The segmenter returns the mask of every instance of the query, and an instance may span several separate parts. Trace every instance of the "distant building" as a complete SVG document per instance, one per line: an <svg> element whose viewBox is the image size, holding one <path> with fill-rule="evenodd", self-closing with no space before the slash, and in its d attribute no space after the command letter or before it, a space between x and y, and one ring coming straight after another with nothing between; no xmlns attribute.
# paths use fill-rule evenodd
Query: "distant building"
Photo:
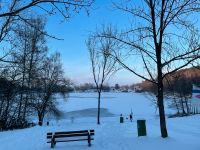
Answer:
<svg viewBox="0 0 200 150"><path fill-rule="evenodd" d="M137 92L142 92L143 91L141 86L139 85L135 85L134 87L134 91Z"/></svg>

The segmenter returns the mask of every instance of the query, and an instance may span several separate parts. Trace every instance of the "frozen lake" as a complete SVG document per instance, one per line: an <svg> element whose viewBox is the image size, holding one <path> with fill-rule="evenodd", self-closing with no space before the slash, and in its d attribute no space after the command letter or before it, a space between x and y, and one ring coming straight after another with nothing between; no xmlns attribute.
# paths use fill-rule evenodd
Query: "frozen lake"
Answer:
<svg viewBox="0 0 200 150"><path fill-rule="evenodd" d="M141 119L154 118L158 116L158 111L156 111L155 106L152 100L151 99L153 98L142 93L132 93L134 92L126 93L111 93L107 92L109 93L102 93L101 104L101 117L117 117L121 114L126 117L127 115L128 117L132 110L133 114L133 118ZM96 117L97 115L97 93L70 93L68 99L64 101L61 97L58 101L59 101L59 107L62 112L64 112L63 115L64 118L69 118L73 117L77 118L90 117ZM166 109L166 113L170 113L170 110Z"/></svg>

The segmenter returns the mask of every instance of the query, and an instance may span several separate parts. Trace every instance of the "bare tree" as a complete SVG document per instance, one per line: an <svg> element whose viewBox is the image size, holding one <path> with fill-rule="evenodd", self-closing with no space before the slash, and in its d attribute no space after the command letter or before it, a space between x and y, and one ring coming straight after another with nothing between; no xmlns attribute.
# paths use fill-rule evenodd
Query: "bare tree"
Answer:
<svg viewBox="0 0 200 150"><path fill-rule="evenodd" d="M9 48L8 47L4 48L4 45L8 45L13 42L13 31L18 23L20 22L24 22L28 24L32 27L35 27L30 20L33 14L41 15L45 16L49 15L54 15L58 14L62 16L64 20L66 20L70 18L75 14L80 12L81 10L85 10L88 14L91 6L94 2L94 0L41 0L1 0L0 3L0 40L1 48L2 52L0 58L0 62L13 63L17 63L8 59L7 56L9 52L5 50ZM51 38L57 39L61 40L60 39L38 29L41 33Z"/></svg>
<svg viewBox="0 0 200 150"><path fill-rule="evenodd" d="M166 97L170 98L169 99L169 106L172 108L176 108L177 112L177 115L189 115L190 113L190 100L189 100L191 96L192 86L192 77L188 77L180 71L181 72L177 72L171 75L170 76L167 81L167 85L165 82L164 84L165 90L164 90ZM175 115L176 117L176 114Z"/></svg>
<svg viewBox="0 0 200 150"><path fill-rule="evenodd" d="M35 18L31 18L30 21L34 27L30 26L27 23L23 22L16 26L14 37L16 39L11 44L14 49L11 54L11 58L16 62L15 66L18 72L18 78L21 89L20 90L20 96L18 112L18 120L25 120L27 112L29 108L28 104L32 96L31 92L34 85L35 80L37 77L34 72L37 72L39 68L38 67L41 62L43 58L47 54L47 50L46 46L45 37L40 31L44 32L44 28L45 24L43 20L43 19L37 17Z"/></svg>
<svg viewBox="0 0 200 150"><path fill-rule="evenodd" d="M183 69L177 72L170 75L168 75L168 79L167 86L165 83L165 93L171 97L173 96L173 100L171 104L170 102L170 106L177 109L178 113L178 115L187 115L191 114L191 100L190 102L192 95L192 88L193 84L195 84L199 83L199 72L200 72L198 67L193 67L189 68Z"/></svg>
<svg viewBox="0 0 200 150"><path fill-rule="evenodd" d="M18 85L19 83L18 76L18 72L15 66L11 67L10 66L7 68L3 68L3 70L1 70L1 76L0 83L1 81L0 94L0 116L0 128L5 129L22 127L22 121L20 125L18 121L17 123L17 113L19 105L18 101L19 99L19 89L20 89Z"/></svg>
<svg viewBox="0 0 200 150"><path fill-rule="evenodd" d="M160 129L162 138L168 137L165 115L163 91L163 79L168 75L184 67L187 67L190 63L199 58L199 52L200 48L199 43L199 35L197 26L195 26L197 14L200 5L198 0L187 0L183 1L179 0L144 0L137 4L133 1L124 1L120 3L114 3L114 7L130 15L133 19L133 21L128 28L121 31L120 32L116 30L108 28L104 28L102 32L97 34L99 37L103 37L115 40L124 45L123 49L117 51L124 54L130 58L126 61L113 53L111 54L123 67L131 72L135 75L140 77L156 85L157 93L156 93L160 119ZM133 60L133 66L128 65L131 60L131 56ZM141 67L145 71L141 72Z"/></svg>
<svg viewBox="0 0 200 150"><path fill-rule="evenodd" d="M0 3L1 10L0 13L0 18L2 17L15 16L19 15L25 11L35 8L41 9L42 10L47 13L51 15L56 13L60 13L64 18L68 18L71 16L71 12L79 12L80 9L86 9L84 10L88 11L88 9L94 1L95 0L2 0Z"/></svg>
<svg viewBox="0 0 200 150"><path fill-rule="evenodd" d="M91 35L86 43L89 51L91 64L92 70L92 72L96 88L96 89L98 93L98 109L97 120L97 124L100 124L100 121L101 95L104 84L105 81L119 69L116 65L116 63L117 61L111 57L110 56L110 51L112 51L116 48L118 47L116 43L113 40L101 38L97 38Z"/></svg>
<svg viewBox="0 0 200 150"><path fill-rule="evenodd" d="M39 125L42 125L43 124L43 120L46 114L49 113L56 115L59 115L59 111L57 107L56 106L56 97L55 93L60 93L65 96L66 92L67 91L63 91L62 88L58 88L58 86L63 87L69 86L68 85L68 80L65 79L64 76L61 63L60 62L60 54L58 53L56 53L51 56L46 58L42 64L41 65L41 70L39 70L38 75L38 76L35 88L36 92L35 91L36 98L37 99L33 100L31 104L33 109L37 112L38 117L38 121Z"/></svg>
<svg viewBox="0 0 200 150"><path fill-rule="evenodd" d="M30 109L30 105L32 107L33 100L37 98L37 94L39 93L36 88L37 82L41 82L38 77L40 77L39 72L44 69L40 67L41 59L47 59L47 53L42 53L43 50L47 50L46 48L44 36L57 39L59 39L55 37L50 35L44 31L44 24L43 20L36 18L38 17L33 18L33 11L37 16L37 13L41 15L53 15L57 14L61 15L63 19L67 19L71 18L75 14L80 12L78 11L85 10L88 14L88 11L94 0L25 0L2 0L0 3L0 44L1 52L0 56L1 70L2 68L1 74L6 83L4 88L7 90L1 91L0 106L0 115L1 119L4 118L4 124L5 128L16 127L20 120L26 120L28 112L34 112ZM47 92L50 93L50 98L45 97L44 89L40 90L43 92L43 100L49 101L53 102L51 100L53 93L57 92L61 92L65 93L67 88L65 85L55 85L56 89L53 89L53 92ZM51 107L44 106L42 110L40 108L40 114L40 120L44 120L43 119L47 110L56 110L55 105L51 105L53 109L48 109ZM4 76L5 72L8 72L7 76ZM67 83L66 79L63 83ZM6 92L10 92L10 94L6 94ZM41 58L42 54L45 57ZM40 99L42 95L40 92ZM10 58L10 54L12 55Z"/></svg>
<svg viewBox="0 0 200 150"><path fill-rule="evenodd" d="M59 115L59 111L56 106L56 100L55 93L61 93L64 97L68 91L67 90L69 86L69 80L64 78L63 73L62 66L60 62L60 55L57 53L49 57L48 56L48 51L44 37L45 37L40 31L25 24L21 24L16 31L16 39L14 43L15 50L11 56L11 60L15 61L16 60L19 62L8 67L5 65L1 71L1 81L4 85L0 87L0 118L1 120L0 124L1 128L5 129L16 128L22 128L28 126L28 115L33 115L36 111L39 121L39 125L42 125L44 117L48 113ZM44 28L44 23L39 19L37 18L32 20L35 26L41 30Z"/></svg>

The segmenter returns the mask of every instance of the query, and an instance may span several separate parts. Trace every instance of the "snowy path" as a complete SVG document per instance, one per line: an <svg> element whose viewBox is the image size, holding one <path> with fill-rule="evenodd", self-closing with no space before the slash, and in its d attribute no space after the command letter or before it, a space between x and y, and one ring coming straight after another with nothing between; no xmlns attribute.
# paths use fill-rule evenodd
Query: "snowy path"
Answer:
<svg viewBox="0 0 200 150"><path fill-rule="evenodd" d="M124 124L120 124L117 119L111 120L114 118L106 118L101 125L97 125L92 118L91 123L85 123L82 119L72 124L68 121L63 120L56 124L52 125L48 127L38 127L38 126L28 129L19 130L0 133L0 139L1 147L0 149L4 150L45 150L50 149L50 144L47 144L45 137L47 132L52 131L61 131L65 130L67 131L71 130L90 129L95 129L95 139L92 143L92 147L90 148L87 147L87 141L80 142L62 143L57 143L55 150L63 150L67 149L74 150L86 149L95 150L148 150L158 149L167 150L175 150L179 149L184 150L200 150L199 137L200 133L199 132L198 123L194 124L190 129L190 124L185 124L188 122L194 121L200 118L200 116L196 116L194 117L190 117L178 119L172 119L168 120L168 125L170 137L166 139L160 138L159 130L159 126L158 120L150 121L147 120L147 129L148 137L137 137L137 131L136 122L125 122ZM183 126L178 126L181 124L175 124L178 122L185 123Z"/></svg>
<svg viewBox="0 0 200 150"><path fill-rule="evenodd" d="M159 119L155 115L155 111L150 101L145 99L145 97L140 94L124 93L118 93L115 95L111 94L107 94L105 99L102 102L102 107L108 109L110 113L115 115L111 117L105 117L101 119L101 125L96 125L96 118L92 117L75 117L73 123L68 119L64 118L58 121L50 120L50 126L45 126L41 127L37 126L32 128L12 131L0 132L0 150L50 150L50 144L46 143L46 132L61 131L79 130L88 129L95 129L94 141L92 141L92 147L89 148L86 141L65 143L58 143L55 148L57 150L128 150L194 150L200 150L200 144L199 140L200 132L200 116L192 116L188 117L167 119L167 125L169 134L169 138L163 140L160 136L159 125ZM59 102L60 107L64 112L68 112L82 110L93 110L96 105L96 100L94 94L87 95L86 93L76 95L82 97L87 96L93 98L86 99L74 97L70 99L67 103L62 101ZM137 137L137 126L136 121L138 118L142 118L146 119L147 131L147 137ZM119 114L122 113L125 115L129 114L131 107L133 110L134 118L134 122L130 122L125 119L125 123L121 124L119 122ZM92 111L85 111L88 112Z"/></svg>

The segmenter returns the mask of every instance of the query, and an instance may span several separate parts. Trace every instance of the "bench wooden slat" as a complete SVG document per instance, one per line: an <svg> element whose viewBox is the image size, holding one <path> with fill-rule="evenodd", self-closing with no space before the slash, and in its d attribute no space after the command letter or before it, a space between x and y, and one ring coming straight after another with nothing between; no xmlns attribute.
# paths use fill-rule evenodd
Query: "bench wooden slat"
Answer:
<svg viewBox="0 0 200 150"><path fill-rule="evenodd" d="M47 133L47 139L52 138L53 133L52 132L48 132L50 133Z"/></svg>
<svg viewBox="0 0 200 150"><path fill-rule="evenodd" d="M67 137L80 136L87 136L88 134L88 130L83 130L82 129L80 133L80 131L76 131L64 132L55 132L54 136L57 138L63 137ZM53 134L54 133L47 133L47 139L48 139L52 138ZM93 136L94 134L94 130L89 130L90 131L90 135Z"/></svg>
<svg viewBox="0 0 200 150"><path fill-rule="evenodd" d="M90 133L91 136L95 135L93 134L95 133Z"/></svg>
<svg viewBox="0 0 200 150"><path fill-rule="evenodd" d="M88 133L77 133L75 134L64 134L56 135L55 133L54 138L59 138L70 137L83 136L88 136Z"/></svg>
<svg viewBox="0 0 200 150"><path fill-rule="evenodd" d="M80 133L85 133L89 131L87 130L82 130L78 131L74 131L62 132L55 132L55 134L67 134Z"/></svg>
<svg viewBox="0 0 200 150"><path fill-rule="evenodd" d="M52 134L51 136L47 135L47 139L51 139L52 138Z"/></svg>
<svg viewBox="0 0 200 150"><path fill-rule="evenodd" d="M76 139L74 140L60 140L56 141L56 143L59 142L66 142L79 141L88 141L88 139ZM91 140L94 140L94 138L91 138ZM51 143L51 141L46 142L49 143Z"/></svg>
<svg viewBox="0 0 200 150"><path fill-rule="evenodd" d="M90 135L94 135L94 130L89 130L90 134Z"/></svg>

